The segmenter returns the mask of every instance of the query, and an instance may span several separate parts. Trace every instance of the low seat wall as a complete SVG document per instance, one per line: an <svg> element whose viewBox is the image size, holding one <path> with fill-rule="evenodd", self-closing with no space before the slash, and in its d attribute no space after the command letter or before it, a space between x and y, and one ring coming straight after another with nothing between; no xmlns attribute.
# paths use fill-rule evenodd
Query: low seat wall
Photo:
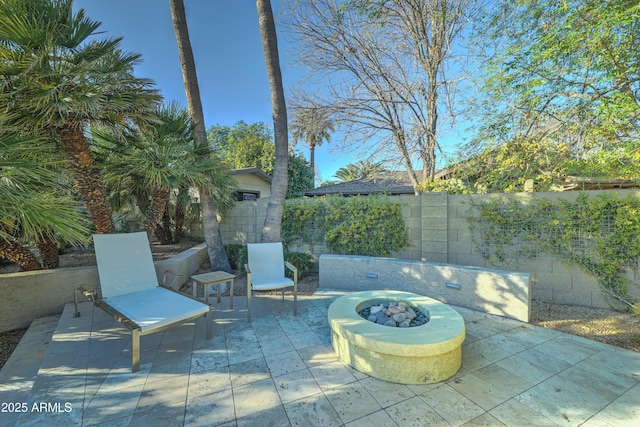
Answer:
<svg viewBox="0 0 640 427"><path fill-rule="evenodd" d="M319 287L359 291L389 289L410 292L430 297L446 303L518 320L528 322L530 318L530 276L526 273L459 265L418 261L403 259L342 255L320 255L319 260Z"/></svg>
<svg viewBox="0 0 640 427"><path fill-rule="evenodd" d="M74 301L74 290L81 286L91 289L99 286L97 266L86 267L64 268L5 274L0 274L0 332L28 327L34 319L55 314L61 313L65 305ZM154 262L159 282L163 279L164 273L168 270L181 275L172 288L179 289L208 257L206 244L203 243L168 259ZM168 281L174 279L169 275Z"/></svg>

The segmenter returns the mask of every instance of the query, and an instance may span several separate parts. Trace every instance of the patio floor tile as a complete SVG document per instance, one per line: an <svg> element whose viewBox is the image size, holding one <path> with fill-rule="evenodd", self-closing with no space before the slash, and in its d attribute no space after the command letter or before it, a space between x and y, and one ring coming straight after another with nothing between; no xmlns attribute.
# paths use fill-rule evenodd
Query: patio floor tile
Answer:
<svg viewBox="0 0 640 427"><path fill-rule="evenodd" d="M348 423L382 409L375 400L360 383L354 382L331 390L325 394L336 411L343 423Z"/></svg>
<svg viewBox="0 0 640 427"><path fill-rule="evenodd" d="M281 401L277 390L274 383L274 379L270 378L244 386L233 388L234 401L235 407L236 417L239 418L258 412L274 408L280 405Z"/></svg>
<svg viewBox="0 0 640 427"><path fill-rule="evenodd" d="M447 384L445 384L429 392L420 395L420 398L426 402L430 406L447 421L455 426L459 426L483 414L484 410L462 394Z"/></svg>
<svg viewBox="0 0 640 427"><path fill-rule="evenodd" d="M430 406L422 399L417 396L401 402L385 409L385 411L397 425L404 426L418 425L433 426L442 426L450 424L443 418Z"/></svg>
<svg viewBox="0 0 640 427"><path fill-rule="evenodd" d="M338 427L344 425L339 416L325 395L321 393L283 405L292 426L299 427L315 426Z"/></svg>
<svg viewBox="0 0 640 427"><path fill-rule="evenodd" d="M30 410L25 413L0 413L0 427L27 426L229 426L385 426L433 425L452 426L542 426L573 425L615 427L636 425L640 415L640 354L535 326L456 307L466 321L467 333L462 349L462 369L446 382L423 385L405 385L386 382L357 371L339 360L331 347L331 333L325 313L333 300L347 292L319 288L313 296L299 296L299 316L293 316L291 299L262 295L252 300L253 323L246 322L246 299L237 296L231 311L227 299L214 305L213 338L205 340L205 318L141 338L141 364L139 372L131 373L131 332L89 303L80 304L81 318L73 318L73 305L67 306L61 316L36 321L0 374L0 398L2 402L26 402Z"/></svg>
<svg viewBox="0 0 640 427"><path fill-rule="evenodd" d="M449 385L477 405L485 410L489 410L501 404L510 398L509 394L503 392L490 383L480 378L474 374L469 374L448 382Z"/></svg>
<svg viewBox="0 0 640 427"><path fill-rule="evenodd" d="M551 427L556 427L559 425L548 418L532 409L516 399L511 399L488 412L490 414L504 424L508 426L528 426Z"/></svg>
<svg viewBox="0 0 640 427"><path fill-rule="evenodd" d="M184 423L185 426L216 426L236 420L234 401L232 388L219 391L214 391L208 394L203 394L187 400Z"/></svg>
<svg viewBox="0 0 640 427"><path fill-rule="evenodd" d="M325 364L313 366L314 367L308 368L323 391L331 390L337 387L357 381L357 379L350 373L348 368L340 361L336 360Z"/></svg>
<svg viewBox="0 0 640 427"><path fill-rule="evenodd" d="M415 396L415 394L408 386L401 384L390 383L382 380L370 377L365 378L359 381L359 382L372 396L381 407L385 408Z"/></svg>
<svg viewBox="0 0 640 427"><path fill-rule="evenodd" d="M322 391L311 374L307 369L304 369L280 376L274 379L281 401L285 404L316 394L321 393Z"/></svg>

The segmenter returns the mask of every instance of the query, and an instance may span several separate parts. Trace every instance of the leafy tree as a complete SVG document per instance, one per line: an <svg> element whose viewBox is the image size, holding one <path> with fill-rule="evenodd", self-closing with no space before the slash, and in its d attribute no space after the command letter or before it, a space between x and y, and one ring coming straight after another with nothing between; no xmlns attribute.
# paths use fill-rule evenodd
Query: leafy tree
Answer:
<svg viewBox="0 0 640 427"><path fill-rule="evenodd" d="M459 163L450 167L453 172L454 177L469 187L481 192L512 192L523 191L525 181L531 178L535 182L537 191L549 191L554 184L561 184L566 176L580 172L583 168L583 163L572 158L570 148L567 144L555 143L547 139L525 138L503 143L495 147L486 149L482 152Z"/></svg>
<svg viewBox="0 0 640 427"><path fill-rule="evenodd" d="M133 67L139 59L139 55L120 51L119 46L121 39L96 39L101 24L86 17L83 8L73 13L73 0L3 0L0 4L0 102L3 126L54 134L68 161L76 189L96 227L98 233L114 232L106 191L85 136L86 125L143 122L160 98L151 81L133 76Z"/></svg>
<svg viewBox="0 0 640 427"><path fill-rule="evenodd" d="M366 178L387 171L387 170L381 162L373 162L370 160L361 160L355 163L351 163L338 169L334 175L338 179L343 182Z"/></svg>
<svg viewBox="0 0 640 427"><path fill-rule="evenodd" d="M479 107L474 111L486 111L478 139L491 145L509 141L534 141L539 144L548 141L570 149L572 158L595 166L595 172L626 176L638 176L637 161L640 157L638 139L640 104L640 8L636 1L571 0L560 2L550 2L542 0L525 0L518 2L503 2L483 27L485 34L475 39L488 41L485 45L492 57L488 63Z"/></svg>
<svg viewBox="0 0 640 427"><path fill-rule="evenodd" d="M274 127L275 157L275 164L272 176L271 191L260 242L276 242L280 240L284 202L287 193L288 177L288 130L286 104L280 66L276 29L270 0L256 0L256 4L259 24L260 34L267 73L271 94L272 112Z"/></svg>
<svg viewBox="0 0 640 427"><path fill-rule="evenodd" d="M69 196L69 188L62 172L64 162L57 153L55 144L48 140L3 129L0 133L0 218L0 258L5 258L16 263L24 270L37 270L41 268L55 268L58 264L58 255L57 240L67 243L85 243L89 234L87 217L81 212L80 205ZM34 245L38 247L43 264L42 266L30 248Z"/></svg>
<svg viewBox="0 0 640 427"><path fill-rule="evenodd" d="M193 146L192 123L189 112L174 103L159 107L156 113L157 121L150 126L127 133L125 140L120 139L118 134L106 130L94 131L95 149L105 169L104 178L111 186L111 193L120 197L124 192L133 194L137 204L145 214L144 230L150 235L155 232L159 240L166 244L171 243L173 239L169 232L162 232L158 225L166 211L171 191L176 189L193 187L205 189L213 194L217 206L223 210L228 210L232 205L231 194L235 183L214 156L204 156L206 148L197 149Z"/></svg>
<svg viewBox="0 0 640 427"><path fill-rule="evenodd" d="M326 111L314 108L297 109L291 124L292 134L292 138L296 141L303 140L308 146L310 150L310 168L315 175L315 147L319 146L325 141L330 143L330 132L335 131L334 126Z"/></svg>
<svg viewBox="0 0 640 427"><path fill-rule="evenodd" d="M211 126L208 130L208 136L215 150L221 157L226 166L231 169L238 169L250 167L257 167L269 174L274 173L275 147L272 133L268 125L263 122L248 124L243 121L239 121L233 126L223 126L218 124Z"/></svg>
<svg viewBox="0 0 640 427"><path fill-rule="evenodd" d="M275 147L269 126L263 122L250 124L240 121L232 126L213 125L208 130L208 135L217 153L221 155L226 166L233 169L257 167L269 174L273 173L275 165ZM288 177L287 198L300 197L307 190L313 188L312 172L309 165L300 154L290 151L288 155Z"/></svg>
<svg viewBox="0 0 640 427"><path fill-rule="evenodd" d="M209 155L207 138L197 76L196 68L190 41L183 0L169 0L173 24L178 46L185 89L189 112L195 124L194 135L194 146L196 150L206 149L205 157ZM204 238L207 244L209 259L213 270L232 271L223 245L217 213L217 209L213 195L204 189L199 189L199 194L201 205L201 212Z"/></svg>
<svg viewBox="0 0 640 427"><path fill-rule="evenodd" d="M310 165L302 155L297 153L292 152L289 154L288 167L288 173L289 181L287 189L287 199L301 197L303 196L305 191L312 189L314 187L313 180L313 174Z"/></svg>
<svg viewBox="0 0 640 427"><path fill-rule="evenodd" d="M320 182L319 186L320 188L329 186L334 185L338 183L339 183L339 181L331 180L324 180Z"/></svg>

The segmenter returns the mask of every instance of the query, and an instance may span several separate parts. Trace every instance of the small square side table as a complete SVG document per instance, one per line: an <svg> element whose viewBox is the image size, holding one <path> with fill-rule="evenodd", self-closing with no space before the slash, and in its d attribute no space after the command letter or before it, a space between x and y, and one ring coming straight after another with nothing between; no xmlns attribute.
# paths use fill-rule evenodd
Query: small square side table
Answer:
<svg viewBox="0 0 640 427"><path fill-rule="evenodd" d="M203 284L204 299L205 303L209 305L209 286L217 285L217 302L221 303L221 283L230 282L230 308L233 309L233 283L234 275L221 271L215 271L191 276L191 280L193 280L193 297L197 297L197 284Z"/></svg>

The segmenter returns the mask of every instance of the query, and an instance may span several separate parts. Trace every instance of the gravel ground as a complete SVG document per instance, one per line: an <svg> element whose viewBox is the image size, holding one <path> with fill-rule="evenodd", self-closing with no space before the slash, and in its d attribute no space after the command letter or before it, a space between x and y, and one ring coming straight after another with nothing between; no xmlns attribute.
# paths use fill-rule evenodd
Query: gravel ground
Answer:
<svg viewBox="0 0 640 427"><path fill-rule="evenodd" d="M532 324L584 337L634 351L640 352L640 319L629 314L610 310L596 309L588 307L554 304L532 301ZM5 364L27 329L16 330L0 333L0 368ZM74 251L61 256L61 266L66 267L89 265L96 262L92 251ZM187 248L193 247L200 242L188 241L179 244L162 246L153 244L152 249L154 259L165 259ZM314 293L318 286L318 276L313 274L299 280L299 295L309 295ZM239 272L234 282L234 296L246 295L246 273ZM9 265L0 268L0 274L17 271L17 267ZM185 285L181 290L190 294L192 285ZM201 266L201 272L209 271L208 264Z"/></svg>
<svg viewBox="0 0 640 427"><path fill-rule="evenodd" d="M563 305L532 301L532 316L531 323L539 326L564 332L634 351L640 352L640 319L628 313L622 313L617 311L579 306Z"/></svg>

